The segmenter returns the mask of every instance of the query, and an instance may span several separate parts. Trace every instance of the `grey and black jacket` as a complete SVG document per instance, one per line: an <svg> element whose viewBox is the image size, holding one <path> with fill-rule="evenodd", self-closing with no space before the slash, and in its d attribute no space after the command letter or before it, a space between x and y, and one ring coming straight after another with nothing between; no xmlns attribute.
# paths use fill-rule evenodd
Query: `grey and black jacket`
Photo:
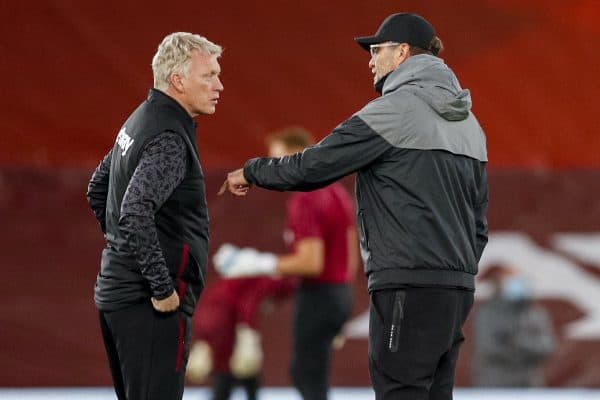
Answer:
<svg viewBox="0 0 600 400"><path fill-rule="evenodd" d="M462 90L454 74L441 59L428 55L418 55L409 58L390 74L385 82L382 95L335 128L333 132L316 145L294 155L278 158L257 158L247 161L243 173L249 182L268 189L281 190L310 191L324 186L346 175L356 172L356 195L362 254L370 291L405 286L440 286L473 289L479 259L486 244L488 235L486 215L488 199L486 167L487 159L485 135L472 112L469 90Z"/></svg>

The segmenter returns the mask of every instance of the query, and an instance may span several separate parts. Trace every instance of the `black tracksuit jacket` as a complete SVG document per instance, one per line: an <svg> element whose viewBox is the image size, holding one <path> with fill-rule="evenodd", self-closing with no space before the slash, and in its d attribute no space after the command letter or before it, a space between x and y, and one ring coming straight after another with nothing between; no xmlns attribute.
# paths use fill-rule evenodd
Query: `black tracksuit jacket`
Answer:
<svg viewBox="0 0 600 400"><path fill-rule="evenodd" d="M102 254L101 268L95 286L95 301L98 308L104 311L119 309L154 297L162 300L176 290L180 297L180 308L189 315L193 314L198 298L203 287L206 270L208 246L208 216L205 195L204 177L201 169L195 134L196 126L189 114L174 100L160 91L152 89L147 99L131 115L121 129L110 155L110 173L102 179L93 176L88 189L88 198L91 207L104 230L107 245ZM187 164L183 178L164 203L159 205L153 218L160 246L158 258L150 262L153 269L149 271L139 260L138 247L146 246L143 235L127 235L124 230L121 206L126 190L137 190L129 185L146 144L164 132L170 132L181 137L185 146ZM147 178L161 180L161 175Z"/></svg>
<svg viewBox="0 0 600 400"><path fill-rule="evenodd" d="M418 55L409 58L387 77L383 89L383 94L338 126L318 144L297 154L280 158L260 158L249 160L244 167L244 175L249 182L268 189L306 191L317 189L351 173L356 173L356 195L362 254L370 291L405 286L437 286L473 289L477 265L487 241L488 230L486 217L488 198L486 167L487 153L484 133L472 112L469 91L461 89L453 72L438 58L427 55Z"/></svg>

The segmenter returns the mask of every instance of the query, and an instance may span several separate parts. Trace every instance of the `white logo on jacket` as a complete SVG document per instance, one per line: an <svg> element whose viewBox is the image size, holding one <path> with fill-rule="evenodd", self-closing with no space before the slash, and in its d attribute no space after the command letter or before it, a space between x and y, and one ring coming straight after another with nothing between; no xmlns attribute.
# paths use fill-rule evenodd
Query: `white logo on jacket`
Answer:
<svg viewBox="0 0 600 400"><path fill-rule="evenodd" d="M127 151L133 143L134 141L126 132L126 127L123 127L118 133L116 141L119 146L122 150L122 156L125 156Z"/></svg>

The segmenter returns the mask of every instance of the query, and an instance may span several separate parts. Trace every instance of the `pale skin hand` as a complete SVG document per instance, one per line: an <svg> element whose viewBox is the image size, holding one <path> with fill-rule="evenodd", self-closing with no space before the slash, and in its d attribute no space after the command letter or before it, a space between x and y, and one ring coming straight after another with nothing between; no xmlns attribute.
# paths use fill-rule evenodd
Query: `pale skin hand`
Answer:
<svg viewBox="0 0 600 400"><path fill-rule="evenodd" d="M219 196L223 195L227 191L236 196L245 196L247 193L251 185L247 182L244 176L243 170L242 168L229 173L228 172L227 178L221 187L218 193Z"/></svg>
<svg viewBox="0 0 600 400"><path fill-rule="evenodd" d="M160 300L154 299L156 298L151 298L152 304L155 310L159 312L169 312L177 310L180 304L179 296L176 291L172 291L174 292L168 297L164 299Z"/></svg>

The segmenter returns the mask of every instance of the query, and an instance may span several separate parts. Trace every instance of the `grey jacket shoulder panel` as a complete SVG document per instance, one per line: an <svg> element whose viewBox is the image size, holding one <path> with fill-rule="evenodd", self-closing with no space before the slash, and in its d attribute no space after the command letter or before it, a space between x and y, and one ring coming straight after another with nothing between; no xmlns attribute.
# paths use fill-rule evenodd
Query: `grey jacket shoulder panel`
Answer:
<svg viewBox="0 0 600 400"><path fill-rule="evenodd" d="M474 115L469 112L469 116L465 119L460 121L450 121L446 120L436 113L421 99L409 90L400 89L372 101L355 115L359 117L374 131L380 135L393 146L398 148L422 150L445 150L454 154L467 156L482 161L487 161L486 140L485 135Z"/></svg>
<svg viewBox="0 0 600 400"><path fill-rule="evenodd" d="M393 146L398 148L424 150L445 150L457 155L463 155L482 161L487 161L486 140L485 135L478 121L470 110L471 104L469 91L461 89L458 81L451 70L438 58L425 55L411 57L389 75L384 87L384 95L370 102L356 114L374 131L380 135Z"/></svg>

